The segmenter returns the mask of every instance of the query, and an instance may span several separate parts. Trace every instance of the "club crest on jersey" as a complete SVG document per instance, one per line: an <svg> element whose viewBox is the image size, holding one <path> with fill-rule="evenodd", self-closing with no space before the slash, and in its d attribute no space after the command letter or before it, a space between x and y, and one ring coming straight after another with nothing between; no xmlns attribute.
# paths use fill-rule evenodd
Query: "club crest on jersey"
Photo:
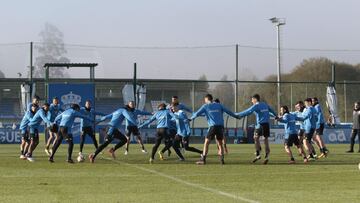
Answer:
<svg viewBox="0 0 360 203"><path fill-rule="evenodd" d="M65 95L61 96L61 102L63 103L62 107L64 108L62 109L67 109L71 107L71 104L80 104L81 100L81 96L73 93L71 91L70 93Z"/></svg>

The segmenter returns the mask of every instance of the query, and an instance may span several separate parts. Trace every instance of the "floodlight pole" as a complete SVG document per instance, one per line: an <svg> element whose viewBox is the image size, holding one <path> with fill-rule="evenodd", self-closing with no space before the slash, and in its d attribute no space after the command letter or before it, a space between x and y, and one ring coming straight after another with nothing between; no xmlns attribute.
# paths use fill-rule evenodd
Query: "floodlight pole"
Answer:
<svg viewBox="0 0 360 203"><path fill-rule="evenodd" d="M33 42L30 42L30 75L29 73L30 77L30 82L32 85L33 81Z"/></svg>
<svg viewBox="0 0 360 203"><path fill-rule="evenodd" d="M281 79L281 60L280 43L280 26L279 24L276 26L277 30L277 107L278 107L277 111L279 111L281 103L281 85L280 83Z"/></svg>
<svg viewBox="0 0 360 203"><path fill-rule="evenodd" d="M234 108L235 112L238 112L238 101L239 103L238 99L239 95L238 97L238 85L239 77L238 79L239 74L238 69L239 71L238 60L238 49L239 45L237 44L236 43L236 48L235 52L236 56L235 57L236 61L235 66L236 70L235 71L235 77L236 75L235 80L236 80L235 83L235 103ZM238 126L238 120L236 120L235 123L235 127L237 130Z"/></svg>
<svg viewBox="0 0 360 203"><path fill-rule="evenodd" d="M134 63L134 68L133 83L133 91L134 99L135 107L137 107L137 102L138 104L137 100L137 96L136 92L137 88L137 65L138 64Z"/></svg>
<svg viewBox="0 0 360 203"><path fill-rule="evenodd" d="M281 83L280 85L281 79L281 49L280 30L280 26L285 25L285 19L283 18L278 18L274 17L274 18L269 19L274 25L275 23L277 34L277 108L279 111L281 104Z"/></svg>

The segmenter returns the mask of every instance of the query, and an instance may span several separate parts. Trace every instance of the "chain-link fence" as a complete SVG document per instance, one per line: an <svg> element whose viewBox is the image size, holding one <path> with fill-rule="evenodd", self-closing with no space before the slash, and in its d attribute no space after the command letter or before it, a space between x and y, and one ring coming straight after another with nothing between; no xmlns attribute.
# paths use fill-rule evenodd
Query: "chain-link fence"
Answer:
<svg viewBox="0 0 360 203"><path fill-rule="evenodd" d="M210 81L188 80L142 80L137 81L147 87L145 111L154 111L150 101L162 101L171 102L171 97L175 95L179 97L180 101L195 111L203 104L203 98L205 94L210 93L228 108L233 111L241 111L251 106L250 98L253 94L257 93L261 95L261 99L265 101L276 110L277 106L277 83L273 82L238 82L238 98L235 99L235 81ZM297 101L302 100L308 97L318 97L326 117L329 115L326 106L326 83L281 83L281 105L287 105L292 110ZM96 108L107 113L109 113L124 104L124 99L122 93L123 87L127 84L132 84L132 80L95 79L95 88ZM11 120L18 120L22 118L20 107L21 99L20 85L28 80L22 79L0 79L0 118L2 121ZM342 122L351 122L353 103L359 100L360 96L359 88L360 83L345 81L336 84L338 104L338 111ZM45 95L44 80L40 79L36 79L36 93L44 100ZM49 82L64 83L88 83L87 79L54 79ZM225 116L226 125L231 128L244 126L243 121L236 120ZM197 119L194 123L194 127L205 127L206 123L205 119ZM250 116L249 123L254 123L254 118Z"/></svg>
<svg viewBox="0 0 360 203"><path fill-rule="evenodd" d="M277 49L272 47L251 46L243 45L195 46L166 47L126 46L101 46L65 44L63 42L49 43L35 42L33 43L18 43L0 44L0 70L4 73L7 78L30 78L30 63L33 67L33 77L38 78L43 78L44 71L43 64L50 62L92 63L99 63L95 71L96 77L105 79L114 78L131 78L133 73L132 71L133 63L137 62L139 71L139 78L148 79L179 79L198 80L199 78L210 80L235 80L237 71L239 80L248 81L266 80L269 76L277 74ZM346 50L287 48L281 48L281 73L284 74L291 72L306 59L324 57L330 60L352 64L359 64L360 50ZM82 69L78 69L68 70L63 68L59 68L60 71L50 73L51 77L56 78L86 78L87 76Z"/></svg>
<svg viewBox="0 0 360 203"><path fill-rule="evenodd" d="M97 106L104 105L118 107L123 100L121 92L124 85L131 82L129 78L133 78L133 62L137 63L139 81L147 86L147 108L150 108L150 101L161 100L169 102L172 95L178 95L181 101L195 110L199 108L203 102L203 97L207 92L211 93L230 109L234 111L239 111L243 110L251 105L250 100L251 95L257 93L275 109L277 108L277 83L272 81L276 80L274 76L276 72L276 49L271 47L264 47L237 45L170 47L141 47L76 45L57 43L18 43L0 44L0 69L7 79L3 79L0 72L0 114L2 119L19 118L20 106L20 84L28 80L31 74L30 67L33 67L32 75L37 85L37 93L42 99L46 95L44 85L44 70L43 65L48 62L99 63L95 69ZM287 82L281 82L281 91L280 100L281 105L288 105L292 111L296 102L307 97L318 97L327 117L325 101L327 81L331 78L327 71L328 76L320 81L305 78L299 81L311 81L309 82L295 82L289 77L285 78ZM297 49L281 48L281 55L282 75L290 72L305 59L313 57L324 57L333 60L356 64L360 55L360 50L331 50L309 49ZM360 83L354 82L337 80L336 88L338 96L338 107L341 120L345 122L351 122L352 118L351 110L354 102L359 100L359 94L357 90ZM51 81L75 83L86 82L89 74L88 69L82 68L72 68L68 69L61 67L50 73ZM229 126L236 126L241 125L233 119L226 119ZM194 126L206 124L201 121L195 121ZM341 78L348 78L344 74ZM251 123L253 118L249 118Z"/></svg>

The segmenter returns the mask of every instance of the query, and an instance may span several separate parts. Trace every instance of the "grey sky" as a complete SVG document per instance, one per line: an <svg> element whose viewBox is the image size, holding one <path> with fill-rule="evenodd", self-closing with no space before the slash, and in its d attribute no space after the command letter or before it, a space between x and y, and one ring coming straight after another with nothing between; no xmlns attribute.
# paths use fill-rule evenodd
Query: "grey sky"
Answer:
<svg viewBox="0 0 360 203"><path fill-rule="evenodd" d="M154 46L158 47L173 46L234 45L233 44L276 47L276 33L274 27L268 20L271 16L285 17L287 22L282 32L283 47L291 48L338 49L359 49L360 20L360 0L304 0L300 1L280 0L224 0L220 1L204 0L137 0L121 1L109 0L105 1L73 0L50 1L46 0L33 0L31 1L2 1L0 9L0 43L10 43L39 41L39 33L46 22L52 23L64 33L66 44L102 45L111 46ZM167 78L196 79L204 72L209 79L218 79L226 73L230 79L234 79L235 47L203 49L157 50L92 48L68 47L68 57L74 62L97 62L101 64L95 75L99 77L124 78L131 77L131 68L134 61L138 62L140 78ZM239 62L241 77L245 79L250 72L260 78L276 73L276 50L240 48ZM0 46L0 69L9 77L17 77L16 72L25 72L28 61L28 45L16 46ZM304 58L323 56L336 60L352 63L359 63L360 52L292 51L283 51L283 60L284 72L288 72ZM74 71L72 76L80 76L79 71Z"/></svg>

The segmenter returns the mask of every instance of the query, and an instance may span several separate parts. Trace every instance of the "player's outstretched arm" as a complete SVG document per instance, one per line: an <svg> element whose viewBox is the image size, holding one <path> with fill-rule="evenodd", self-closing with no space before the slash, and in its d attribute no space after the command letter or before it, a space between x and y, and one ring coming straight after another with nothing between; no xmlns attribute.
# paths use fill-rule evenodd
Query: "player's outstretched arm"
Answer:
<svg viewBox="0 0 360 203"><path fill-rule="evenodd" d="M180 104L183 110L187 111L189 113L193 113L192 109L191 109L185 105L184 104Z"/></svg>
<svg viewBox="0 0 360 203"><path fill-rule="evenodd" d="M146 121L142 124L138 126L139 129L144 127L145 126L149 125L151 123L156 120L156 114L154 114L150 119Z"/></svg>
<svg viewBox="0 0 360 203"><path fill-rule="evenodd" d="M195 118L200 116L201 115L205 114L205 105L203 105L199 110L194 113L193 114L190 119L192 120L195 119Z"/></svg>
<svg viewBox="0 0 360 203"><path fill-rule="evenodd" d="M256 105L254 105L249 108L241 112L235 113L238 117L244 117L250 115L255 111L256 107Z"/></svg>
<svg viewBox="0 0 360 203"><path fill-rule="evenodd" d="M76 112L72 115L75 117L81 118L88 121L93 123L94 121L94 119L88 116L83 114L84 113L78 112Z"/></svg>
<svg viewBox="0 0 360 203"><path fill-rule="evenodd" d="M231 116L232 117L239 119L240 117L228 109L224 106L222 105L223 112L224 112Z"/></svg>
<svg viewBox="0 0 360 203"><path fill-rule="evenodd" d="M273 109L274 108L271 108L268 104L268 109L271 116L277 118L278 117L277 114Z"/></svg>
<svg viewBox="0 0 360 203"><path fill-rule="evenodd" d="M142 111L137 109L136 111L137 115L145 115L143 116L147 115L150 116L154 114L151 113L146 111Z"/></svg>
<svg viewBox="0 0 360 203"><path fill-rule="evenodd" d="M48 118L48 116L46 116L44 111L40 111L39 114L41 118L46 124L51 125L52 122L50 121L50 117ZM50 115L51 117L51 115L49 111L48 114L50 114Z"/></svg>
<svg viewBox="0 0 360 203"><path fill-rule="evenodd" d="M304 118L299 116L300 115L295 114L295 120L298 121L304 121L305 119Z"/></svg>

